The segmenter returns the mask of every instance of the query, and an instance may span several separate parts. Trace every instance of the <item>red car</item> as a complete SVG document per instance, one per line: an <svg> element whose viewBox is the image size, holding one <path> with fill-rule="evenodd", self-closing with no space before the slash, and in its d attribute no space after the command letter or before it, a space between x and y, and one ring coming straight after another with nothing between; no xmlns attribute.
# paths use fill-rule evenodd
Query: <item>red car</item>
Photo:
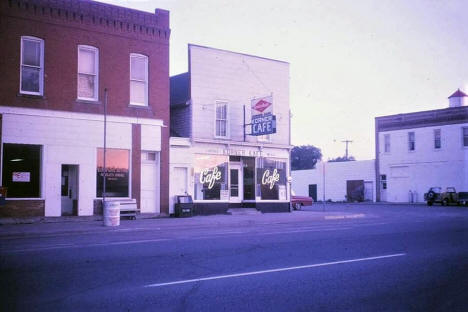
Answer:
<svg viewBox="0 0 468 312"><path fill-rule="evenodd" d="M309 206L313 204L313 200L311 197L307 196L303 196L295 195L294 191L292 191L291 194L291 202L292 206L295 210L299 210L303 207L301 206Z"/></svg>

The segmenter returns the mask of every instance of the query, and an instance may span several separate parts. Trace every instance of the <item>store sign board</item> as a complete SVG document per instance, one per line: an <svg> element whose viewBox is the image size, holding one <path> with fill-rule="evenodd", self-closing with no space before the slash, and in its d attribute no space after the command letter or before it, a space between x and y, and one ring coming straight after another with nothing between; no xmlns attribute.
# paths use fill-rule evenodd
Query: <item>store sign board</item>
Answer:
<svg viewBox="0 0 468 312"><path fill-rule="evenodd" d="M272 113L268 113L266 114L256 115L252 116L251 127L252 131L251 135L255 136L259 136L264 135L276 133L276 116L271 114Z"/></svg>
<svg viewBox="0 0 468 312"><path fill-rule="evenodd" d="M30 182L30 172L13 172L12 177L12 182Z"/></svg>

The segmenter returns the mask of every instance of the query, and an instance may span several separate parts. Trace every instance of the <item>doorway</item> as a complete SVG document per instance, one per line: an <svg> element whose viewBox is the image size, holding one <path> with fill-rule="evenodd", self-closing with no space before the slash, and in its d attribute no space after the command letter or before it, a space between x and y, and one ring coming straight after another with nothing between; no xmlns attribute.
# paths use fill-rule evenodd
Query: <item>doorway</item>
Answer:
<svg viewBox="0 0 468 312"><path fill-rule="evenodd" d="M78 216L78 181L79 165L69 165L63 164L61 167L61 216Z"/></svg>
<svg viewBox="0 0 468 312"><path fill-rule="evenodd" d="M309 187L308 191L309 195L309 197L310 197L315 201L313 202L317 202L317 184L310 184Z"/></svg>
<svg viewBox="0 0 468 312"><path fill-rule="evenodd" d="M242 168L240 164L230 164L229 171L229 182L230 198L230 202L233 203L239 203L242 201L243 195L243 183Z"/></svg>

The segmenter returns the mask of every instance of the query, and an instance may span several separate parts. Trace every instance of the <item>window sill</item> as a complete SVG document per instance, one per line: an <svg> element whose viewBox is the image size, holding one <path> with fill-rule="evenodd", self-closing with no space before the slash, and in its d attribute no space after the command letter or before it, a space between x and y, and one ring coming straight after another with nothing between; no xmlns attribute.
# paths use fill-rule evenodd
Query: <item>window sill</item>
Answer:
<svg viewBox="0 0 468 312"><path fill-rule="evenodd" d="M143 109L152 110L150 109L152 108L147 105L141 105L133 104L129 104L128 107L131 108Z"/></svg>
<svg viewBox="0 0 468 312"><path fill-rule="evenodd" d="M98 100L92 100L80 99L76 99L76 103L83 104L91 104L98 105L102 104L102 102Z"/></svg>
<svg viewBox="0 0 468 312"><path fill-rule="evenodd" d="M19 93L18 92L17 97L21 97L33 99L45 99L44 95L27 94L21 93Z"/></svg>

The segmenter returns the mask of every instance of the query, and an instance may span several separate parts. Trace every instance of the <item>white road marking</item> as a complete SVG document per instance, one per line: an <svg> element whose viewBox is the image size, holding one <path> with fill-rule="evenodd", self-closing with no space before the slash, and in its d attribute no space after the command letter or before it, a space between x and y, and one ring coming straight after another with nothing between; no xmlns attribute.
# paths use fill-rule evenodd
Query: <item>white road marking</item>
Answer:
<svg viewBox="0 0 468 312"><path fill-rule="evenodd" d="M143 287L158 287L197 282L221 279L240 277L246 276L263 274L279 272L304 269L341 264L349 263L382 259L389 258L405 256L407 253L400 253L396 254L393 254L378 256L345 260L329 262L298 266L256 271L241 273L224 275L208 277L185 280L173 281L175 282L158 283L146 285Z"/></svg>

